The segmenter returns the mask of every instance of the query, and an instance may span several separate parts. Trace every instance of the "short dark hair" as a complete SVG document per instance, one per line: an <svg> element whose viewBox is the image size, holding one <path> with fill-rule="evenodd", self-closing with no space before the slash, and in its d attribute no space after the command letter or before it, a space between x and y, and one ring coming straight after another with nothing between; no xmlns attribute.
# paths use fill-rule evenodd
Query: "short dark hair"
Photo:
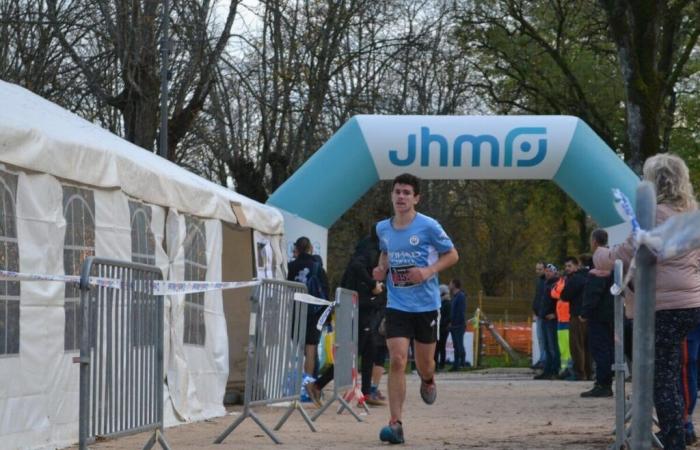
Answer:
<svg viewBox="0 0 700 450"><path fill-rule="evenodd" d="M313 249L313 248L310 241L308 237L307 237L301 236L303 237L300 237L295 241L294 246L300 254L302 253L311 254Z"/></svg>
<svg viewBox="0 0 700 450"><path fill-rule="evenodd" d="M415 195L420 195L420 179L416 176L412 174L408 173L404 173L394 178L392 185L392 189L397 184L404 184L412 186Z"/></svg>
<svg viewBox="0 0 700 450"><path fill-rule="evenodd" d="M608 235L607 231L601 228L596 228L598 229L593 230L591 234L591 239L592 239L600 246L606 246L608 242Z"/></svg>
<svg viewBox="0 0 700 450"><path fill-rule="evenodd" d="M579 260L574 256L567 256L565 259L565 263L567 262L571 262L576 265L580 264L579 263Z"/></svg>
<svg viewBox="0 0 700 450"><path fill-rule="evenodd" d="M461 289L461 281L458 279L452 279L451 282L455 288L460 289Z"/></svg>

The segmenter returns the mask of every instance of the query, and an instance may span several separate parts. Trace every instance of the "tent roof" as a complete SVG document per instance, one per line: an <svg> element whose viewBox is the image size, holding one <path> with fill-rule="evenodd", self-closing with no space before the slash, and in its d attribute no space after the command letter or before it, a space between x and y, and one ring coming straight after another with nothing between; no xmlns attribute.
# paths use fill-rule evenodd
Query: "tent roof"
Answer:
<svg viewBox="0 0 700 450"><path fill-rule="evenodd" d="M118 188L134 198L194 215L245 225L267 234L283 234L283 216L275 208L262 204L196 175L175 164L139 147L23 88L0 80L0 161L24 169L47 173L57 177L100 188ZM231 204L240 205L235 214Z"/></svg>

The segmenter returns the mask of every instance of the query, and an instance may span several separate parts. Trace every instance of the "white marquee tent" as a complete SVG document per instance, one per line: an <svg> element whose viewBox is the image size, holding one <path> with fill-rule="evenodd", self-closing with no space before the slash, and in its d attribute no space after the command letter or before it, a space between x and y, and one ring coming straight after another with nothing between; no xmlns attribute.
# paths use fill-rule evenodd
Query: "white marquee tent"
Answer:
<svg viewBox="0 0 700 450"><path fill-rule="evenodd" d="M18 86L0 80L0 268L28 273L77 275L85 255L156 264L168 280L246 280L265 269L267 276L283 276L285 264L283 248L283 218L278 211L206 180L136 146ZM0 281L0 448L53 448L77 441L78 415L78 366L71 361L77 354L77 290L61 282L26 282ZM247 292L214 292L166 297L165 357L166 373L165 398L166 426L224 414L222 398L234 371L241 380L245 362L242 342L247 331Z"/></svg>

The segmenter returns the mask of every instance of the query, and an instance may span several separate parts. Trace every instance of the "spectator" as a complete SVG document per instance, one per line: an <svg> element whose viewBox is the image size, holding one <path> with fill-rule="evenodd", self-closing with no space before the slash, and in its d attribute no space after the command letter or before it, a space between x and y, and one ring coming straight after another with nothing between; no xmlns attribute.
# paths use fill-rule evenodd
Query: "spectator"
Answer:
<svg viewBox="0 0 700 450"><path fill-rule="evenodd" d="M451 317L451 301L449 286L442 284L439 287L441 300L439 332L438 341L435 354L435 358L437 369L441 370L445 368L446 352L446 344L447 338L450 333L449 329Z"/></svg>
<svg viewBox="0 0 700 450"><path fill-rule="evenodd" d="M449 288L452 296L450 332L454 348L454 360L453 365L450 371L457 371L466 366L466 352L463 343L466 326L466 295L461 288L461 281L457 279L453 279L450 283Z"/></svg>
<svg viewBox="0 0 700 450"><path fill-rule="evenodd" d="M543 373L534 377L536 379L557 379L560 366L560 357L557 339L557 319L555 306L556 300L551 296L553 287L558 282L558 272L556 267L552 264L547 264L544 271L545 279L545 284L537 313L538 319L543 321L544 337L544 350L546 354L546 363Z"/></svg>
<svg viewBox="0 0 700 450"><path fill-rule="evenodd" d="M380 406L386 403L370 397L372 371L375 357L375 344L372 327L376 310L372 299L383 291L383 284L374 280L370 274L378 259L379 251L377 236L374 234L361 240L357 245L343 276L341 283L342 287L356 291L358 295L359 310L358 325L358 347L357 351L361 361L361 389L366 398L367 405ZM315 382L308 385L307 390L309 396L315 404L320 405L321 391L334 377L334 367L330 366Z"/></svg>
<svg viewBox="0 0 700 450"><path fill-rule="evenodd" d="M551 296L556 302L557 332L557 341L560 357L560 372L557 378L573 381L576 379L573 373L573 363L570 356L569 336L570 320L570 307L569 302L561 300L561 293L565 287L566 279L563 272L562 272L551 290Z"/></svg>
<svg viewBox="0 0 700 450"><path fill-rule="evenodd" d="M688 333L700 323L700 250L694 250L685 254L659 262L656 268L655 358L654 387L654 401L660 427L660 439L666 450L685 449L685 437L683 419L683 401L678 380L681 369L681 343ZM643 168L643 179L654 184L657 196L656 225L662 223L675 214L697 210L697 204L690 181L688 168L682 159L675 155L667 154L658 154L646 159ZM631 235L626 242L610 250L610 261L620 258L628 268L634 254L634 246Z"/></svg>
<svg viewBox="0 0 700 450"><path fill-rule="evenodd" d="M537 362L531 367L534 369L544 369L546 362L546 353L544 350L544 328L543 330L544 321L538 317L537 313L543 298L543 291L545 283L545 274L544 276L545 263L539 260L536 264L535 269L536 277L535 292L532 303L532 307L535 323L537 340L539 352L539 357Z"/></svg>
<svg viewBox="0 0 700 450"><path fill-rule="evenodd" d="M327 276L322 264L320 257L312 254L313 250L310 240L306 237L300 237L294 244L294 253L295 259L288 264L288 280L300 282L306 284L308 288L311 284L311 280L317 278L321 293L309 293L326 298L329 291ZM305 356L304 367L305 373L310 375L316 373L317 350L320 339L321 332L317 329L316 325L323 311L323 307L319 307L315 305L309 305L307 315L307 319L305 341Z"/></svg>
<svg viewBox="0 0 700 450"><path fill-rule="evenodd" d="M612 266L603 246L594 250L593 261L593 269L588 273L584 290L580 319L588 324L589 342L591 353L595 362L595 381L592 389L582 393L580 397L609 397L613 395L611 386L613 377L612 366L614 359L614 299L610 291L613 281L611 272ZM607 232L605 238L602 242L607 242ZM593 233L600 232L605 230L597 230Z"/></svg>
<svg viewBox="0 0 700 450"><path fill-rule="evenodd" d="M566 279L565 286L561 293L561 300L569 302L570 310L569 335L569 345L571 356L573 363L573 378L580 380L590 380L592 371L591 366L591 356L588 349L587 326L586 322L581 320L581 312L584 288L588 271L588 267L581 267L577 258L573 256L568 256L565 261L565 265Z"/></svg>

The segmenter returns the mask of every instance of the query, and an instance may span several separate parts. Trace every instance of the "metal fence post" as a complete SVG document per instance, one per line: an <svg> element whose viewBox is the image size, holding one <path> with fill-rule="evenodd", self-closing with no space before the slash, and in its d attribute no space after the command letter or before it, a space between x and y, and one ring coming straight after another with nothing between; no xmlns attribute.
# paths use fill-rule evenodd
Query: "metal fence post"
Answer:
<svg viewBox="0 0 700 450"><path fill-rule="evenodd" d="M633 340L634 344L633 353L633 379L632 448L636 450L643 450L651 448L651 436L653 400L654 365L655 355L655 299L656 277L656 259L653 253L645 245L641 245L636 253L635 298ZM641 229L650 230L655 227L656 217L656 195L653 185L648 182L642 182L636 191L636 213Z"/></svg>
<svg viewBox="0 0 700 450"><path fill-rule="evenodd" d="M332 395L312 417L313 422L324 413L334 401L338 401L341 405L337 413L347 409L358 422L362 422L361 418L357 415L343 395L347 389L353 389L355 386L357 370L358 328L359 317L358 312L358 294L354 291L342 288L336 288L336 305L335 312L336 316L335 337L334 387Z"/></svg>
<svg viewBox="0 0 700 450"><path fill-rule="evenodd" d="M611 448L617 450L625 448L626 442L626 432L625 428L627 408L626 404L625 383L625 366L624 343L624 298L621 291L614 296L614 340L615 346L614 350L615 360L612 368L615 374L615 442ZM621 288L623 281L623 264L621 260L616 260L614 267L614 284Z"/></svg>

